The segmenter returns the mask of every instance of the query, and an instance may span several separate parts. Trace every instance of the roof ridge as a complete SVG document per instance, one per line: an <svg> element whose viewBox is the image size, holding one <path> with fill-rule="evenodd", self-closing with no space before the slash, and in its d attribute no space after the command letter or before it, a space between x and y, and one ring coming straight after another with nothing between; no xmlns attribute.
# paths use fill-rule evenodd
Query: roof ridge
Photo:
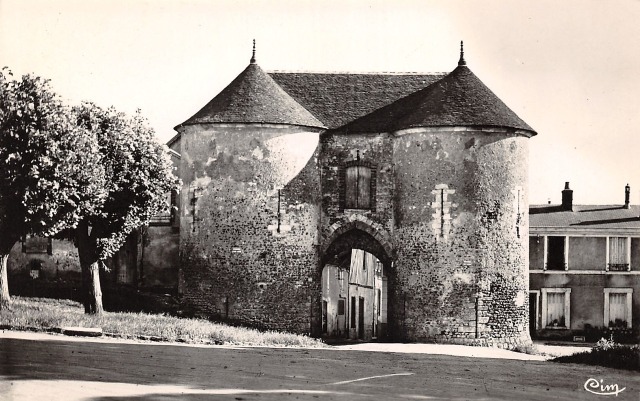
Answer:
<svg viewBox="0 0 640 401"><path fill-rule="evenodd" d="M433 76L434 75L440 75L445 76L449 73L445 72L430 72L408 71L405 72L387 71L378 72L374 71L324 71L302 70L267 70L266 72L269 74L315 74L338 75L410 75L416 76L425 75Z"/></svg>

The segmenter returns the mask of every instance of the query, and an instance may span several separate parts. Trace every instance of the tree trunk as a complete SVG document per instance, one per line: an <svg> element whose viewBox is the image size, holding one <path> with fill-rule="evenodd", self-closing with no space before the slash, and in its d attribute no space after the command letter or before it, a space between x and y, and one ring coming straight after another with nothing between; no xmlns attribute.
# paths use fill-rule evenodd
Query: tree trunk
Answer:
<svg viewBox="0 0 640 401"><path fill-rule="evenodd" d="M99 315L103 314L102 294L100 282L100 262L97 261L92 263L88 269L89 281L87 291L87 299L85 303L85 313Z"/></svg>
<svg viewBox="0 0 640 401"><path fill-rule="evenodd" d="M8 269L7 264L9 253L5 254L4 253L0 255L0 310L9 309L11 302L8 285Z"/></svg>
<svg viewBox="0 0 640 401"><path fill-rule="evenodd" d="M88 225L86 221L81 221L76 230L76 236L82 276L85 314L94 314L99 315L103 313L102 296L99 273L100 263L96 254L96 249L94 241L90 236Z"/></svg>

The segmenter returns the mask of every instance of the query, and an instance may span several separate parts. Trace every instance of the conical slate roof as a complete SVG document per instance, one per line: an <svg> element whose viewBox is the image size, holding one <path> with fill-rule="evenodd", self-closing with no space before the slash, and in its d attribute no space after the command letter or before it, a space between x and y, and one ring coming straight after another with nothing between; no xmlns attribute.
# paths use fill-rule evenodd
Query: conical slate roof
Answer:
<svg viewBox="0 0 640 401"><path fill-rule="evenodd" d="M480 80L466 65L462 58L457 68L440 80L422 89L343 126L339 130L349 132L387 132L418 127L467 126L484 126L507 127L530 131L532 135L536 135L535 131L511 110L487 87Z"/></svg>
<svg viewBox="0 0 640 401"><path fill-rule="evenodd" d="M265 72L252 60L247 68L239 75L223 90L199 111L180 125L187 125L209 123L266 123L296 125L324 128L323 124L308 111L291 97Z"/></svg>

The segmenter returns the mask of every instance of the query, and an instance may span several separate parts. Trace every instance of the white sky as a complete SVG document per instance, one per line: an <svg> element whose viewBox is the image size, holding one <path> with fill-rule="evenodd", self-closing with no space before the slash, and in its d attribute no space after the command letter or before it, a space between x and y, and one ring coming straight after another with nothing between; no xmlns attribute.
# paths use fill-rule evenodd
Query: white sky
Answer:
<svg viewBox="0 0 640 401"><path fill-rule="evenodd" d="M434 1L415 0L361 1L256 1L136 0L70 1L0 0L0 66L7 66L17 75L32 73L51 79L53 88L72 104L87 99L106 107L111 105L130 113L140 107L163 142L174 136L173 127L193 115L244 69L250 59L252 38L257 40L257 62L264 70L344 71L449 72L457 66L460 39L465 41L465 58L471 70L513 110L540 134L530 140L530 203L559 203L565 180L571 182L575 204L621 204L624 200L624 184L632 185L632 203L640 204L640 115L637 102L640 91L640 0Z"/></svg>

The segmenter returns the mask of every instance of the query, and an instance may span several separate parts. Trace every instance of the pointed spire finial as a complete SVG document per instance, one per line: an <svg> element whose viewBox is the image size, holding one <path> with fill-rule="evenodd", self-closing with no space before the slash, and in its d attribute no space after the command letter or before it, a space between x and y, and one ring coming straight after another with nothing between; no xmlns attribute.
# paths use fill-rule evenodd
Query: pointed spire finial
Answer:
<svg viewBox="0 0 640 401"><path fill-rule="evenodd" d="M464 60L464 56L463 41L461 41L460 44L460 58L458 64L459 66L463 66L466 65L466 61Z"/></svg>
<svg viewBox="0 0 640 401"><path fill-rule="evenodd" d="M252 56L249 63L254 64L256 63L256 59L255 55L256 51L255 39L253 39L253 46Z"/></svg>

